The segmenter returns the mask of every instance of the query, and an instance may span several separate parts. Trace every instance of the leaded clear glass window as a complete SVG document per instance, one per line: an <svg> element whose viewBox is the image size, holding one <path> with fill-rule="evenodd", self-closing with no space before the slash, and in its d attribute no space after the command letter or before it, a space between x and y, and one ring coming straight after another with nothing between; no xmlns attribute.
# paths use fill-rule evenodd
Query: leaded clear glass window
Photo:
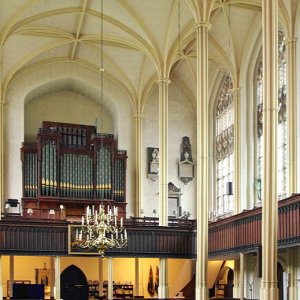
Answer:
<svg viewBox="0 0 300 300"><path fill-rule="evenodd" d="M223 215L233 211L234 207L234 199L232 194L232 190L234 178L234 105L232 93L230 91L232 84L230 77L227 74L223 79L217 96L216 105L216 171L217 215Z"/></svg>
<svg viewBox="0 0 300 300"><path fill-rule="evenodd" d="M287 111L286 94L287 76L286 55L285 38L283 33L279 32L278 41L278 117L277 140L277 158L278 156L277 165L277 181L278 199L284 199L287 195L287 164L288 166L287 157ZM259 63L257 74L257 168L258 200L261 200L261 196L263 177L263 166L262 168L263 160L263 85L262 66L262 62Z"/></svg>

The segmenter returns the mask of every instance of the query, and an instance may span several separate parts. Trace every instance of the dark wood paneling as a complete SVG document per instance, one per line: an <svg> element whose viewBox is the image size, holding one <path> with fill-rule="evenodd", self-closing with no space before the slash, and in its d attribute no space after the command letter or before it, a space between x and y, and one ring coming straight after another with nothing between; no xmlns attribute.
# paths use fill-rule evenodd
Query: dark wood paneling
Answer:
<svg viewBox="0 0 300 300"><path fill-rule="evenodd" d="M154 257L177 258L196 258L196 220L184 220L169 218L169 227L158 226L158 218L129 218L125 223L128 233L128 247L121 249L111 249L106 252L111 256L130 257ZM7 217L0 221L0 254L67 255L68 226L69 222L46 220L42 221L12 217ZM256 252L261 245L261 208L256 208L209 224L208 237L208 249L210 257L230 255L241 252ZM278 202L279 219L278 242L278 247L292 247L300 244L300 198L298 194Z"/></svg>
<svg viewBox="0 0 300 300"><path fill-rule="evenodd" d="M209 256L216 256L242 252L256 251L256 250L261 244L262 207L251 210L246 210L241 213L209 224ZM298 245L300 242L300 196L295 194L288 198L278 202L278 247L288 247Z"/></svg>
<svg viewBox="0 0 300 300"><path fill-rule="evenodd" d="M7 221L0 221L0 254L45 255L68 255L68 223L58 223L55 221L41 222L28 220L27 222ZM134 227L127 225L128 238L129 242L127 247L122 249L110 249L106 252L111 256L134 257L155 257L178 258L191 258L195 257L195 241L196 235L193 228L159 227L154 227L150 226L146 227Z"/></svg>

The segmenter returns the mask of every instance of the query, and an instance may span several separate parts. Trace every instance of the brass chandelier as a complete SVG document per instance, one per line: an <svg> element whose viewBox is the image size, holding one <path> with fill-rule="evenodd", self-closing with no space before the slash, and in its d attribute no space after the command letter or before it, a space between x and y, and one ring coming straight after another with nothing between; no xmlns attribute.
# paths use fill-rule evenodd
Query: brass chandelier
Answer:
<svg viewBox="0 0 300 300"><path fill-rule="evenodd" d="M85 216L82 216L82 222L81 229L76 229L75 235L75 239L74 243L79 247L86 250L97 251L101 257L104 257L104 253L107 248L122 248L127 246L127 232L123 225L123 216L118 220L118 207L113 206L113 210L107 205L107 213L105 213L105 208L103 204L99 204L99 210L95 209L94 204L91 209L88 205Z"/></svg>

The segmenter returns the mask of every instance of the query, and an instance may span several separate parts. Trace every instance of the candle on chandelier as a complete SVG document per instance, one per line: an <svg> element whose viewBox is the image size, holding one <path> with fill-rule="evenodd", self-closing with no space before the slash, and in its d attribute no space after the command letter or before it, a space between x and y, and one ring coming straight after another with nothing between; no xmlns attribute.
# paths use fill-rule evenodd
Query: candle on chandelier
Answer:
<svg viewBox="0 0 300 300"><path fill-rule="evenodd" d="M84 224L84 216L82 216L82 227Z"/></svg>

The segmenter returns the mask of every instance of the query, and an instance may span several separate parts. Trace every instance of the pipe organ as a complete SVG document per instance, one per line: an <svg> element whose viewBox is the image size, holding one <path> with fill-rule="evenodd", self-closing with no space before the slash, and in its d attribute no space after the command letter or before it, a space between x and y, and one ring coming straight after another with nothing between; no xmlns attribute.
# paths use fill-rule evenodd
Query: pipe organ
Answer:
<svg viewBox="0 0 300 300"><path fill-rule="evenodd" d="M26 217L49 218L49 212L57 218L61 219L62 209L65 216L81 216L86 206L104 202L108 204L118 206L120 213L125 215L126 199L126 163L127 155L126 151L117 149L117 144L112 134L97 133L95 126L90 126L62 123L44 121L37 135L37 144L23 143L21 150L21 156L23 168L23 196L22 200L23 214Z"/></svg>

